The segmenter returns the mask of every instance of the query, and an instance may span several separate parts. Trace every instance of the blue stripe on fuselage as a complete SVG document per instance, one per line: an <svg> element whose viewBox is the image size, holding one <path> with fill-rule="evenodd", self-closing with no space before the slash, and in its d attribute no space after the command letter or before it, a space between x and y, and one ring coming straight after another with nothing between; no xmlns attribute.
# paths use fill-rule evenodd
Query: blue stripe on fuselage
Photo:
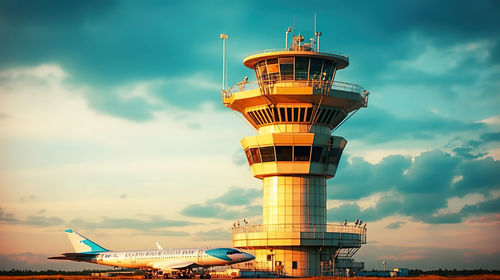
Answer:
<svg viewBox="0 0 500 280"><path fill-rule="evenodd" d="M213 257L227 261L232 261L232 259L228 257L227 253L229 249L225 248L219 248L215 249L209 249L204 252Z"/></svg>

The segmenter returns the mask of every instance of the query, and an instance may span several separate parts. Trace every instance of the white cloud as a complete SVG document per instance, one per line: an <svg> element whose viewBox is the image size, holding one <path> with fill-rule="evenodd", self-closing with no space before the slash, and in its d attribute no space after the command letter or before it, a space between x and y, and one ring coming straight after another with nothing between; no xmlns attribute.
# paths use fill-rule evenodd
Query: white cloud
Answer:
<svg viewBox="0 0 500 280"><path fill-rule="evenodd" d="M471 59L481 62L485 62L490 56L491 50L495 47L496 43L489 40L484 40L459 44L457 45L445 48L438 48L422 39L420 36L415 36L413 40L415 45L422 49L419 55L415 57L415 59L394 62L394 63L404 69L413 69L421 71L425 73L436 75L442 75L454 69L466 60Z"/></svg>
<svg viewBox="0 0 500 280"><path fill-rule="evenodd" d="M67 221L78 216L87 217L98 217L102 215L121 218L135 215L140 211L150 214L182 219L178 212L186 205L203 202L208 198L224 193L230 186L251 187L261 183L252 178L247 166L236 166L232 160L234 151L240 148L239 140L249 134L248 127L229 110L216 110L208 103L195 112L172 108L168 113L157 112L153 120L139 123L97 113L89 107L85 96L91 91L83 85L70 84L64 79L69 75L58 65L44 65L1 72L0 97L0 110L6 117L0 118L0 182L1 190L0 205L21 219L44 209L52 216L60 217ZM197 76L173 81L162 80L142 81L125 85L116 89L121 98L141 97L153 103L158 102L149 90L160 83L187 83ZM36 195L38 201L28 204L20 204L18 197ZM215 88L207 81L202 86L206 88ZM127 199L119 199L121 193L127 193Z"/></svg>

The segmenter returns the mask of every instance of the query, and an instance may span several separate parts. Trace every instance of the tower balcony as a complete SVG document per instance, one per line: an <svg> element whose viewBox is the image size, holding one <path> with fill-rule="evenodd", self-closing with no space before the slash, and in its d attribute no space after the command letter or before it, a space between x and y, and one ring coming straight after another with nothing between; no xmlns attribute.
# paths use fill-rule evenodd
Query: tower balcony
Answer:
<svg viewBox="0 0 500 280"><path fill-rule="evenodd" d="M318 225L296 225L292 224L288 225L249 225L237 226L233 228L233 246L243 248L255 248L271 246L327 246L347 248L359 248L362 244L366 244L366 229L365 227L336 224Z"/></svg>
<svg viewBox="0 0 500 280"><path fill-rule="evenodd" d="M246 106L255 106L263 104L280 102L299 103L310 102L317 103L326 96L331 97L327 100L323 100L323 105L347 108L352 107L351 111L362 107L367 107L369 92L362 87L358 85L345 82L335 81L331 82L327 81L309 81L267 80L261 81L241 82L234 85L226 91L222 93L223 104L228 107L241 112Z"/></svg>

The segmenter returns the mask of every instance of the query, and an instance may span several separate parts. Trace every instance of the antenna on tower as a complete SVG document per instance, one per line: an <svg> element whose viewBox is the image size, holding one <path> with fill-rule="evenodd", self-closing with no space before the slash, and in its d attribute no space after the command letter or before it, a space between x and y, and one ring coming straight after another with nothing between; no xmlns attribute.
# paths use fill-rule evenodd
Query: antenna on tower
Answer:
<svg viewBox="0 0 500 280"><path fill-rule="evenodd" d="M288 35L291 31L291 27L289 26L286 32L286 37L285 42L286 40L285 45L285 49L289 48L288 47Z"/></svg>
<svg viewBox="0 0 500 280"><path fill-rule="evenodd" d="M317 28L316 23L316 11L314 14L314 33L315 35L317 31L316 26Z"/></svg>
<svg viewBox="0 0 500 280"><path fill-rule="evenodd" d="M322 34L321 32L317 32L317 25L316 12L314 15L314 32L316 47L316 52L319 52L319 40L320 38L318 37L322 36Z"/></svg>
<svg viewBox="0 0 500 280"><path fill-rule="evenodd" d="M225 42L228 38L228 35L221 33L220 35L220 39L222 39L223 43L223 59L222 78L222 91L225 92L227 81L227 76L226 71L227 71L226 67L225 50Z"/></svg>

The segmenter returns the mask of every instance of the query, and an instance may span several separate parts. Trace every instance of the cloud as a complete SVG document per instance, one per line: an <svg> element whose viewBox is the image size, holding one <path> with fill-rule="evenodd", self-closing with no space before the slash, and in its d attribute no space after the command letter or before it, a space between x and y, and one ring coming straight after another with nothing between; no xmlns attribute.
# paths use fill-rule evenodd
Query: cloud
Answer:
<svg viewBox="0 0 500 280"><path fill-rule="evenodd" d="M241 149L239 150L234 152L232 158L233 163L239 166L242 166L247 164L248 162L244 153Z"/></svg>
<svg viewBox="0 0 500 280"><path fill-rule="evenodd" d="M19 220L13 217L15 216L11 213L8 213L4 212L4 211L0 206L0 223L15 223L19 222Z"/></svg>
<svg viewBox="0 0 500 280"><path fill-rule="evenodd" d="M0 223L7 224L18 224L36 227L68 226L76 228L97 229L130 229L148 233L152 235L186 236L190 234L183 231L170 230L169 228L185 227L186 226L195 225L198 223L178 220L169 220L159 216L151 216L147 219L117 218L102 217L97 221L88 220L81 218L76 218L68 222L59 217L52 216L48 217L43 214L47 211L43 210L38 212L38 215L31 215L24 219L18 219L13 214L4 212L0 206Z"/></svg>
<svg viewBox="0 0 500 280"><path fill-rule="evenodd" d="M342 135L348 139L354 139L375 144L390 142L396 140L430 140L435 139L444 135L452 135L452 133L462 133L466 131L478 131L486 126L483 123L469 122L443 117L433 114L427 114L423 116L409 118L397 116L389 111L379 107L371 106L356 115L349 124L341 127L336 131L337 134Z"/></svg>
<svg viewBox="0 0 500 280"><path fill-rule="evenodd" d="M495 144L500 141L500 132L486 132L479 135L479 139L475 139L466 141L457 137L450 142L446 147L451 149L457 155L466 159L474 159L483 157L488 154L486 152L482 152L479 150L483 150L489 146Z"/></svg>
<svg viewBox="0 0 500 280"><path fill-rule="evenodd" d="M64 222L61 218L53 216L49 217L42 215L46 211L44 210L38 211L38 215L29 216L25 219L21 219L15 218L14 214L4 212L0 206L0 223L9 224L20 224L32 226L37 227L48 227L60 225L64 224Z"/></svg>
<svg viewBox="0 0 500 280"><path fill-rule="evenodd" d="M236 187L231 187L228 191L213 199L208 200L202 204L193 204L188 206L181 210L181 214L192 217L207 218L232 219L240 219L243 217L251 217L260 214L260 205L254 205L255 200L261 196L261 191L254 189L248 189Z"/></svg>
<svg viewBox="0 0 500 280"><path fill-rule="evenodd" d="M377 164L372 164L360 159L353 159L349 165L341 170L337 178L332 180L329 186L328 199L350 199L351 201L379 194L379 198L370 207L362 209L357 202L350 202L328 209L329 219L335 221L359 219L374 221L393 215L409 216L414 220L429 223L459 223L468 217L499 212L494 206L498 199L491 193L500 191L500 183L497 175L500 170L500 162L490 157L478 159L470 159L457 156L437 150L433 150L419 155L412 160L399 156L390 156L385 158ZM485 201L476 202L469 205L465 204L459 210L440 212L448 208L448 201L453 198L461 198L471 194L479 194L485 197Z"/></svg>
<svg viewBox="0 0 500 280"><path fill-rule="evenodd" d="M370 243L372 245L363 247L356 255L356 259L363 259L366 270L376 269L379 270L383 269L382 260L387 261L387 268L390 270L397 267L404 267L412 269L432 270L437 269L476 269L479 267L486 269L498 269L498 265L496 261L500 257L500 253L497 249L492 252L486 252L472 248L446 248L423 246L413 247L407 246L379 245Z"/></svg>
<svg viewBox="0 0 500 280"><path fill-rule="evenodd" d="M494 41L486 40L479 41L464 43L445 48L437 48L431 44L427 44L424 49L423 52L412 60L408 60L395 62L395 66L405 69L413 69L427 74L436 75L440 75L447 74L451 71L456 69L465 62L469 60L473 60L477 62L486 62L491 55L491 51L496 45Z"/></svg>
<svg viewBox="0 0 500 280"><path fill-rule="evenodd" d="M261 195L263 193L259 190L255 189L248 189L244 188L232 187L226 192L220 196L214 199L208 200L206 204L219 203L231 206L236 206L249 204Z"/></svg>
<svg viewBox="0 0 500 280"><path fill-rule="evenodd" d="M53 216L49 217L41 216L42 215L38 215L36 216L28 216L24 221L23 219L22 224L39 227L48 227L62 225L64 224L64 222L61 218Z"/></svg>
<svg viewBox="0 0 500 280"><path fill-rule="evenodd" d="M226 229L220 228L219 228L207 231L201 231L194 234L197 237L201 240L211 241L214 240L229 240L233 237L230 231Z"/></svg>
<svg viewBox="0 0 500 280"><path fill-rule="evenodd" d="M165 219L159 216L150 216L149 219L116 218L103 217L98 221L91 221L80 218L77 218L70 221L70 223L73 227L77 227L91 229L131 229L143 231L156 230L172 227L182 227L196 224L195 223L186 221L172 220Z"/></svg>
<svg viewBox="0 0 500 280"><path fill-rule="evenodd" d="M397 229L401 227L405 224L406 224L406 222L398 221L396 222L394 222L386 226L387 229Z"/></svg>

